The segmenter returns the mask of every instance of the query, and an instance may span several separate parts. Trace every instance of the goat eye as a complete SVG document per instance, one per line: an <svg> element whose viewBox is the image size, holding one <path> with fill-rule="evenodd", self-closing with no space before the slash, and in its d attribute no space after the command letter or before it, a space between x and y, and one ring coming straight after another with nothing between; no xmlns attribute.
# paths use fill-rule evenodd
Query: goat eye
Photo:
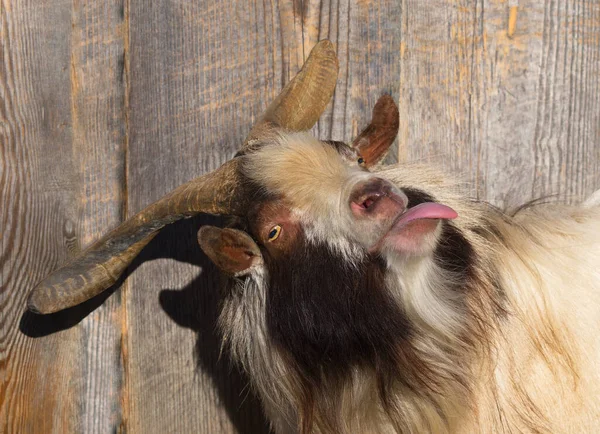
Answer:
<svg viewBox="0 0 600 434"><path fill-rule="evenodd" d="M360 166L361 164L361 166L365 164L365 161L363 157L359 157L357 161Z"/></svg>
<svg viewBox="0 0 600 434"><path fill-rule="evenodd" d="M280 225L275 225L270 231L268 235L268 241L270 242L274 241L278 238L280 234L282 229Z"/></svg>

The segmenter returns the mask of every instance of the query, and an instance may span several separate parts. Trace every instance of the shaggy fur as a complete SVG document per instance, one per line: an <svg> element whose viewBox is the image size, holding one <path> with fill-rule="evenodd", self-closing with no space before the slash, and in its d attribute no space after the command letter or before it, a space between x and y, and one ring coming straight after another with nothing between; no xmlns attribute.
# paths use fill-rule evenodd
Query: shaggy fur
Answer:
<svg viewBox="0 0 600 434"><path fill-rule="evenodd" d="M339 155L337 148L305 135L276 135L257 152L246 156L245 174L263 197L273 197L285 204L301 224L302 235L287 253L275 256L262 249L264 261L241 278L232 278L223 302L220 329L235 358L249 374L276 432L359 433L494 433L498 432L579 433L600 431L600 261L600 207L594 198L584 206L543 205L528 207L511 216L488 205L463 198L457 185L429 167L401 164L370 173ZM374 254L363 247L347 213L347 196L356 183L373 176L389 180L406 194L410 206L433 199L458 211L459 219L442 222L427 243L432 244L427 254L403 255L388 250Z"/></svg>

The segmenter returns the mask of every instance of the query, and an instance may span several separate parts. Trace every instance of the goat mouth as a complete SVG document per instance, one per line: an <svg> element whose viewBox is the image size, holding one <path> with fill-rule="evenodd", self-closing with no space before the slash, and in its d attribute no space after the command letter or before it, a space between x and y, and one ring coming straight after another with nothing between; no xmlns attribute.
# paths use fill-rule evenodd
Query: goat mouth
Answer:
<svg viewBox="0 0 600 434"><path fill-rule="evenodd" d="M449 206L433 202L425 202L406 209L397 216L388 229L370 250L375 251L379 250L388 238L406 232L410 232L412 226L418 226L412 224L426 220L451 220L458 217L457 212ZM414 236L418 237L425 232L429 232L437 227L437 224L420 225Z"/></svg>
<svg viewBox="0 0 600 434"><path fill-rule="evenodd" d="M425 202L409 208L399 215L394 222L390 230L400 228L415 220L426 219L433 219L450 220L459 217L455 210L445 205L433 202Z"/></svg>

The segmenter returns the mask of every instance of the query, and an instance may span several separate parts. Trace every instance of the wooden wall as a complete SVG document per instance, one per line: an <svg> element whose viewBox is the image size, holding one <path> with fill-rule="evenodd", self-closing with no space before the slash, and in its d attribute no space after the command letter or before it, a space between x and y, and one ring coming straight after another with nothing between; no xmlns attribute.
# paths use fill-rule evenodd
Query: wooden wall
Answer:
<svg viewBox="0 0 600 434"><path fill-rule="evenodd" d="M401 125L397 153L390 159L433 161L463 174L474 196L507 208L541 195L573 203L600 186L600 0L259 0L0 0L0 433L267 433L258 405L242 376L229 366L226 355L219 361L215 327L218 275L197 247L195 232L209 217L177 223L157 237L110 293L70 311L42 317L23 312L27 293L39 280L113 226L183 182L217 167L232 155L265 105L297 70L316 41L327 37L335 43L340 60L340 77L335 98L315 130L319 137L348 140L370 119L370 111L379 95L388 91L400 104ZM519 4L513 36L508 33L509 5Z"/></svg>

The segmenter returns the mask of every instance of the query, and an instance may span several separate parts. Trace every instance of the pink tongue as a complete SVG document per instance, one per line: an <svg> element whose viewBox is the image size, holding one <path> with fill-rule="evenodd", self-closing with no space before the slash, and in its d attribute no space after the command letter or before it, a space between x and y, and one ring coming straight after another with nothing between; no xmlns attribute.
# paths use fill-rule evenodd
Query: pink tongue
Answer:
<svg viewBox="0 0 600 434"><path fill-rule="evenodd" d="M396 224L401 224L403 225L417 219L454 219L458 217L458 214L451 208L445 205L435 203L427 202L415 206L411 208L402 215Z"/></svg>

